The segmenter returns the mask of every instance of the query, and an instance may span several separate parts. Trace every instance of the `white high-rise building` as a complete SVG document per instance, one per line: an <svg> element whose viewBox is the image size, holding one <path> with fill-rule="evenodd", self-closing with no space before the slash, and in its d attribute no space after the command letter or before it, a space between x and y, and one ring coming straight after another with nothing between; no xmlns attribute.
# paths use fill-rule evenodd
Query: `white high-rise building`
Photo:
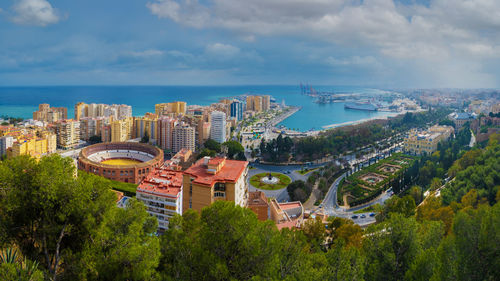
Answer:
<svg viewBox="0 0 500 281"><path fill-rule="evenodd" d="M13 146L13 144L15 140L12 136L3 136L5 137L0 137L0 156L1 156L7 153L7 149Z"/></svg>
<svg viewBox="0 0 500 281"><path fill-rule="evenodd" d="M132 107L129 105L122 104L117 106L118 108L118 119L125 119L129 117L132 117Z"/></svg>
<svg viewBox="0 0 500 281"><path fill-rule="evenodd" d="M220 143L224 143L226 140L226 114L223 112L217 111L213 111L211 114L211 121L210 138Z"/></svg>

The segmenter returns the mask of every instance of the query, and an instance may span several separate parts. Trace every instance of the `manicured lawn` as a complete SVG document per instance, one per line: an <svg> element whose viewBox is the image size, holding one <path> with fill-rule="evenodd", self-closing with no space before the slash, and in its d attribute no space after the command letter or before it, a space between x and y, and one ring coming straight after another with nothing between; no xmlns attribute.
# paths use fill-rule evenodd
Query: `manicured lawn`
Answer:
<svg viewBox="0 0 500 281"><path fill-rule="evenodd" d="M267 184L261 181L262 178L267 177L269 173L261 173L256 175L255 175L250 178L250 184L255 187L260 189L271 190L276 190L281 189L286 187L291 183L291 179L287 176L283 174L279 173L271 173L272 176L277 178L280 180L275 184Z"/></svg>

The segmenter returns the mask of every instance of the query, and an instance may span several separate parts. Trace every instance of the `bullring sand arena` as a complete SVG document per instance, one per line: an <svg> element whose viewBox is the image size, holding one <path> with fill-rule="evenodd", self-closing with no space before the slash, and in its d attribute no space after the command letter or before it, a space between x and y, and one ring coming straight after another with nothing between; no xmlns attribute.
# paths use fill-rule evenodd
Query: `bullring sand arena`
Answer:
<svg viewBox="0 0 500 281"><path fill-rule="evenodd" d="M129 159L119 158L117 159L110 159L101 161L100 163L110 165L115 165L119 166L132 165L139 163L143 163L141 161L133 159Z"/></svg>
<svg viewBox="0 0 500 281"><path fill-rule="evenodd" d="M130 142L118 142L114 143L100 143L83 148L78 158L78 169L99 175L109 179L136 184L146 177L150 170L163 164L164 159L163 151L156 147L146 144Z"/></svg>

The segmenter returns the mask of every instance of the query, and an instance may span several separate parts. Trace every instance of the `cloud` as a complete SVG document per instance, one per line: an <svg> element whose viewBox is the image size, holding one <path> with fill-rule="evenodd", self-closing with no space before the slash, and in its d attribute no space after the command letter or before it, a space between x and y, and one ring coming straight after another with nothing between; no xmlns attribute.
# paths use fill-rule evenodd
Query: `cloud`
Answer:
<svg viewBox="0 0 500 281"><path fill-rule="evenodd" d="M240 52L240 49L236 47L229 44L215 43L213 44L209 44L206 48L206 53L212 55L220 57L232 57L236 55Z"/></svg>
<svg viewBox="0 0 500 281"><path fill-rule="evenodd" d="M159 50L153 49L148 49L150 50L126 52L128 53L125 54L133 57L142 58L156 57L160 56L164 54L164 52Z"/></svg>
<svg viewBox="0 0 500 281"><path fill-rule="evenodd" d="M156 0L153 2L148 2L146 5L151 12L153 14L161 18L168 18L178 23L182 23L186 25L200 28L204 26L208 19L209 15L209 9L199 4L197 0L187 0L180 4L178 2L171 0Z"/></svg>
<svg viewBox="0 0 500 281"><path fill-rule="evenodd" d="M16 0L13 9L16 15L12 19L12 21L18 24L29 25L41 26L45 26L57 23L61 19L56 9L55 10L48 1L44 0Z"/></svg>
<svg viewBox="0 0 500 281"><path fill-rule="evenodd" d="M280 0L211 0L206 4L193 0L155 0L146 4L153 14L161 18L167 18L177 23L198 28L221 28L237 32L241 38L250 42L255 41L255 36L291 35L324 41L347 46L360 45L377 48L382 55L398 58L440 58L451 54L457 44L481 39L483 45L489 45L489 49L500 44L500 4L495 0L431 0L428 5L411 4L406 5L390 0L295 0L284 3Z"/></svg>

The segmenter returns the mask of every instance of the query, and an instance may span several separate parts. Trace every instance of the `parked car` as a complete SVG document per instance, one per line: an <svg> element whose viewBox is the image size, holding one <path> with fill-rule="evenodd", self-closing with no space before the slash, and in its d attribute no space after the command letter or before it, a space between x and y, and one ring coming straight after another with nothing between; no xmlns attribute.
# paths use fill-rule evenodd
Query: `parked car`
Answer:
<svg viewBox="0 0 500 281"><path fill-rule="evenodd" d="M366 218L366 216L367 215L363 214L359 217L362 218Z"/></svg>
<svg viewBox="0 0 500 281"><path fill-rule="evenodd" d="M350 218L355 219L359 218L358 217L357 215L354 215Z"/></svg>
<svg viewBox="0 0 500 281"><path fill-rule="evenodd" d="M370 217L374 217L375 215L375 213L370 213L369 215Z"/></svg>

